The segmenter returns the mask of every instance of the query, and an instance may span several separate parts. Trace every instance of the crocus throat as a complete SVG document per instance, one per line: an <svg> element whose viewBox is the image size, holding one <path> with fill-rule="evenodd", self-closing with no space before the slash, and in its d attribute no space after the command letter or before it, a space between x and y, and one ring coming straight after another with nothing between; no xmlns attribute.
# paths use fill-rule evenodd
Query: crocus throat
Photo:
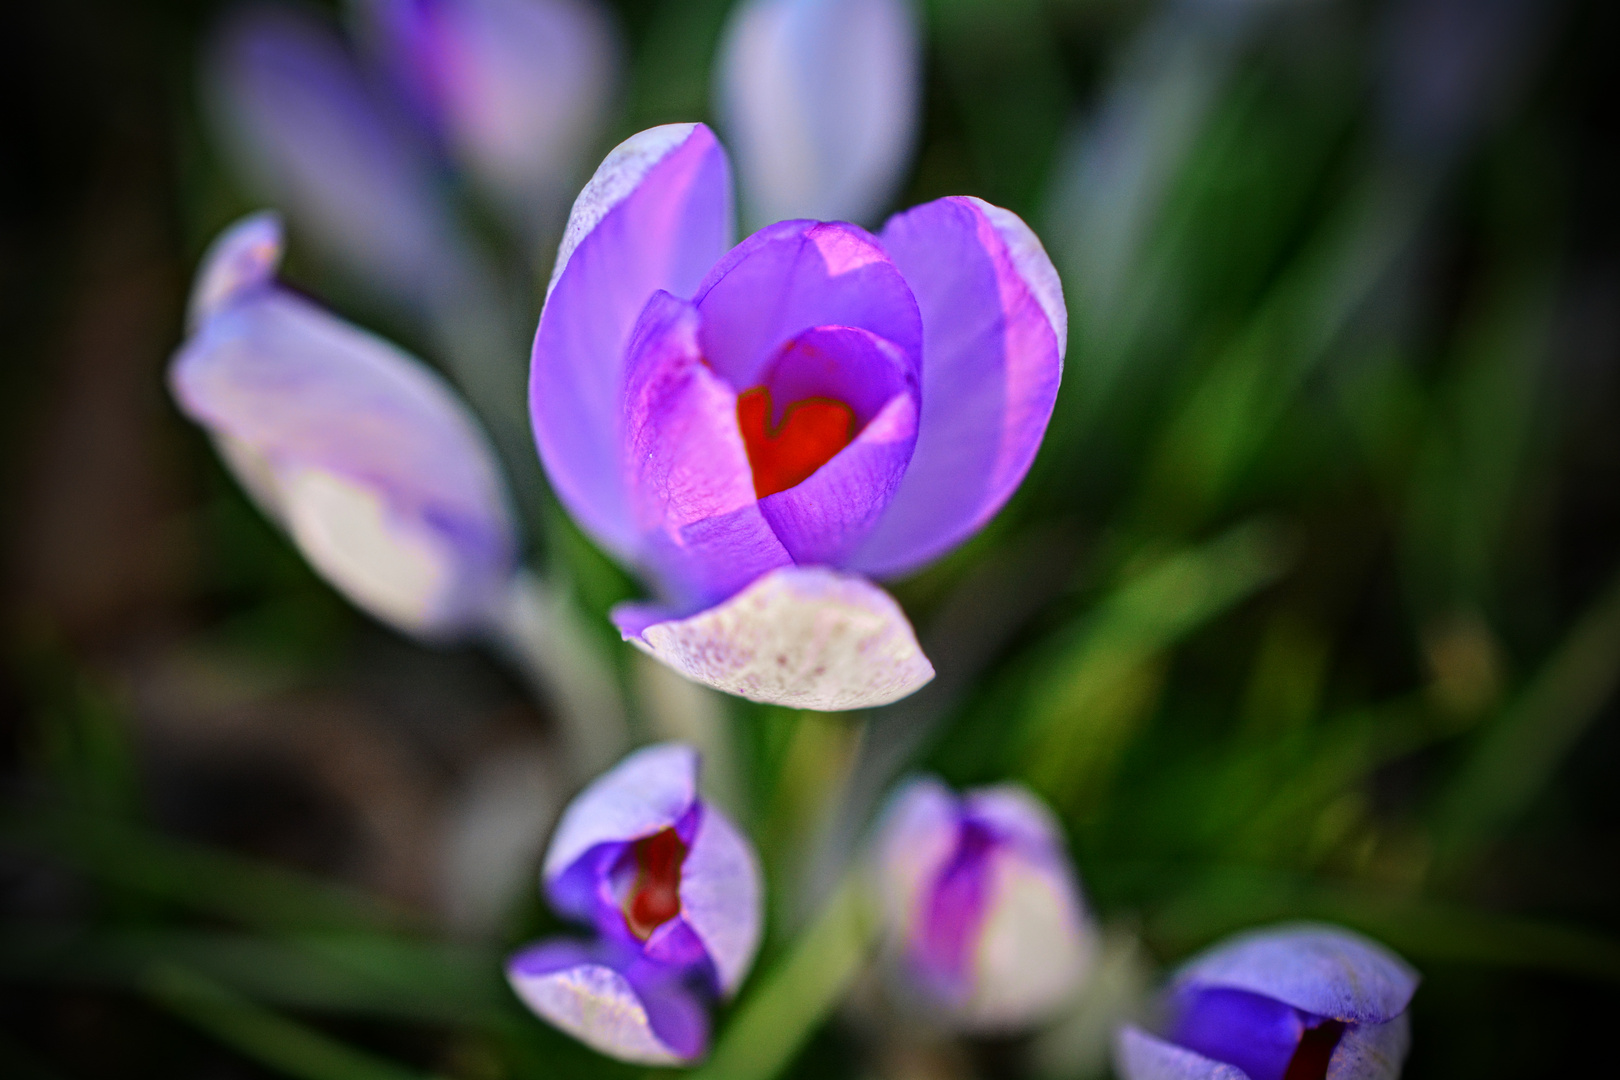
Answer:
<svg viewBox="0 0 1620 1080"><path fill-rule="evenodd" d="M677 916L681 910L679 890L682 866L688 850L672 827L635 842L632 849L636 867L636 876L622 904L627 927L638 939L645 941L660 926Z"/></svg>
<svg viewBox="0 0 1620 1080"><path fill-rule="evenodd" d="M787 405L781 425L771 427L772 400L768 387L757 387L738 395L737 411L739 427L749 459L757 498L763 498L801 483L852 441L855 433L854 412L846 403L825 397L812 397Z"/></svg>
<svg viewBox="0 0 1620 1080"><path fill-rule="evenodd" d="M1284 1075L1283 1080L1325 1080L1332 1055L1345 1029L1345 1023L1335 1020L1328 1020L1304 1032Z"/></svg>

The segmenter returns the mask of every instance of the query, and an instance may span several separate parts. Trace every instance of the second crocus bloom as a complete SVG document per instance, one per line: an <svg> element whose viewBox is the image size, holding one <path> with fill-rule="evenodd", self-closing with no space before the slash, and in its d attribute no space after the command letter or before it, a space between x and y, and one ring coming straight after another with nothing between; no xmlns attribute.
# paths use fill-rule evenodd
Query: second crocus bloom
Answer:
<svg viewBox="0 0 1620 1080"><path fill-rule="evenodd" d="M614 611L624 637L694 680L756 700L830 711L896 701L926 683L934 674L898 604L867 578L903 574L942 555L981 528L1019 485L1041 443L1061 378L1067 319L1057 275L1034 233L1012 213L972 198L944 198L895 216L878 237L847 223L795 220L771 225L732 248L731 180L726 154L704 125L651 128L615 148L574 203L532 352L531 409L539 451L558 496L593 537L649 576L655 600Z"/></svg>
<svg viewBox="0 0 1620 1080"><path fill-rule="evenodd" d="M947 1026L980 1033L1009 1032L1045 1021L1079 991L1090 969L1096 939L1058 825L1048 809L1024 788L1009 784L971 790L959 796L933 778L909 782L893 796L877 830L873 853L876 883L884 911L896 979L902 998Z"/></svg>
<svg viewBox="0 0 1620 1080"><path fill-rule="evenodd" d="M1241 934L1192 959L1174 976L1164 1003L1165 1025L1161 1036L1128 1026L1119 1035L1115 1063L1124 1080L1382 1080L1398 1078L1410 1039L1406 1010L1420 978L1405 962L1381 946L1342 928L1298 923Z"/></svg>
<svg viewBox="0 0 1620 1080"><path fill-rule="evenodd" d="M554 909L594 930L593 940L553 939L532 945L509 960L507 977L522 1000L540 1016L599 1051L622 1060L655 1065L689 1064L707 1053L709 1003L734 994L751 965L760 940L763 914L761 875L753 848L722 813L697 795L698 755L691 747L670 742L638 750L583 791L564 812L543 864L543 887Z"/></svg>

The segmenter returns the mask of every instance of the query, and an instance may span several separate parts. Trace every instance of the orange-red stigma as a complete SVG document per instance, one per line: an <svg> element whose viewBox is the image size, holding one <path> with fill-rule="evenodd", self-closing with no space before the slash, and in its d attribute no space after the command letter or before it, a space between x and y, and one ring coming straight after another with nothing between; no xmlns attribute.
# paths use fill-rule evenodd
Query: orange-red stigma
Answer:
<svg viewBox="0 0 1620 1080"><path fill-rule="evenodd" d="M770 427L772 404L769 388L757 387L738 395L737 418L753 475L756 497L762 498L798 485L850 443L855 433L854 413L849 406L832 398L812 397L787 406L781 425Z"/></svg>
<svg viewBox="0 0 1620 1080"><path fill-rule="evenodd" d="M680 911L679 889L682 865L688 849L671 827L637 841L632 846L636 867L636 876L623 902L626 925L637 938L644 941L660 926L677 916Z"/></svg>

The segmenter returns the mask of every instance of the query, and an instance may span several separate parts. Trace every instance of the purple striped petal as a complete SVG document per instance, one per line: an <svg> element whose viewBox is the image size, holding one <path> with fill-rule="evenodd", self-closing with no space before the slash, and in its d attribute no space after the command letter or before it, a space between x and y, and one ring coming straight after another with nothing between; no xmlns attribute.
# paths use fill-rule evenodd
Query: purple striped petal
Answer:
<svg viewBox="0 0 1620 1080"><path fill-rule="evenodd" d="M1120 1030L1115 1043L1115 1068L1122 1080L1252 1080L1238 1068L1206 1057L1153 1036L1132 1025L1127 1025Z"/></svg>
<svg viewBox="0 0 1620 1080"><path fill-rule="evenodd" d="M925 891L929 889L956 849L960 818L957 796L934 777L920 777L905 784L894 793L879 818L874 845L874 867L888 925L902 929L902 936L908 936Z"/></svg>
<svg viewBox="0 0 1620 1080"><path fill-rule="evenodd" d="M465 271L466 254L439 200L429 153L373 93L334 27L321 18L287 6L252 5L231 14L211 41L205 67L206 94L220 138L251 186L287 213L328 254L371 282L379 282L409 301L418 301Z"/></svg>
<svg viewBox="0 0 1620 1080"><path fill-rule="evenodd" d="M1188 962L1175 976L1177 991L1221 987L1266 996L1314 1015L1354 1023L1384 1023L1405 1011L1420 978L1411 967L1384 947L1341 928L1300 923L1254 931L1223 942Z"/></svg>
<svg viewBox="0 0 1620 1080"><path fill-rule="evenodd" d="M854 441L801 483L760 500L760 510L795 563L838 565L868 534L896 491L916 443L917 415L915 372L898 349L870 332L847 327L818 327L794 338L771 366L764 380L779 411L790 403L817 396L830 397L850 405L861 428Z"/></svg>
<svg viewBox="0 0 1620 1080"><path fill-rule="evenodd" d="M841 326L866 330L898 348L913 383L921 363L922 325L916 302L903 276L880 244L866 231L849 224L785 221L760 230L732 249L707 275L694 298L703 318L700 339L706 361L739 392L763 383L769 365L792 339L816 327Z"/></svg>
<svg viewBox="0 0 1620 1080"><path fill-rule="evenodd" d="M575 0L365 0L364 23L383 62L418 109L476 175L519 210L534 214L534 203L554 194L576 169L580 156L598 133L615 77L616 51L612 30L598 7Z"/></svg>
<svg viewBox="0 0 1620 1080"><path fill-rule="evenodd" d="M860 221L880 211L893 193L915 144L920 94L920 43L910 4L900 0L753 0L736 8L725 32L717 69L716 108L738 159L746 205L753 221L768 222L797 217Z"/></svg>
<svg viewBox="0 0 1620 1080"><path fill-rule="evenodd" d="M902 611L890 596L864 579L819 567L788 566L772 571L717 606L682 619L649 605L621 605L611 613L625 638L689 679L756 701L827 711L875 707L905 697L929 681L934 673Z"/></svg>
<svg viewBox="0 0 1620 1080"><path fill-rule="evenodd" d="M571 941L556 939L534 945L512 957L507 966L508 982L530 1010L597 1051L630 1063L665 1066L691 1064L707 1052L708 1022L704 1008L677 973L620 954L608 947L592 947Z"/></svg>
<svg viewBox="0 0 1620 1080"><path fill-rule="evenodd" d="M472 628L485 619L515 567L515 535L498 466L474 420L443 380L415 358L292 294L268 285L265 278L280 251L267 219L258 216L227 233L200 272L194 307L201 325L176 355L169 376L181 409L213 434L227 460L269 513L283 524L315 567L355 602L406 632L438 637Z"/></svg>
<svg viewBox="0 0 1620 1080"><path fill-rule="evenodd" d="M761 511L737 418L737 393L711 370L699 349L699 316L692 304L659 292L648 305L630 348L625 389L625 452L633 510L641 541L641 556L671 597L684 606L703 607L735 592L769 570L792 561Z"/></svg>
<svg viewBox="0 0 1620 1080"><path fill-rule="evenodd" d="M555 491L576 519L599 541L627 561L633 560L638 541L620 451L623 441L621 404L626 352L638 318L656 290L688 297L729 244L732 226L729 167L723 150L703 124L655 127L630 138L610 153L576 200L557 258L534 345L529 401L539 450Z"/></svg>
<svg viewBox="0 0 1620 1080"><path fill-rule="evenodd" d="M1061 377L1068 322L1057 275L1034 233L1015 215L976 199L952 196L899 214L886 225L881 239L921 305L926 340L921 415L916 451L891 505L849 565L864 572L884 576L903 574L941 555L979 530L1005 503L1025 475L1044 436Z"/></svg>

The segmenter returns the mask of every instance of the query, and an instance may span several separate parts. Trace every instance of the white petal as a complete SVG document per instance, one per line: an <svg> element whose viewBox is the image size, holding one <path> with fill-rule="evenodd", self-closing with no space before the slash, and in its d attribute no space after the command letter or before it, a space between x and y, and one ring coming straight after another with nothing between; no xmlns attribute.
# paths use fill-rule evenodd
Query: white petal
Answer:
<svg viewBox="0 0 1620 1080"><path fill-rule="evenodd" d="M541 975L523 975L512 969L507 975L514 990L531 1010L592 1048L620 1060L647 1065L680 1065L688 1062L654 1035L644 1004L624 976L606 965L586 963Z"/></svg>
<svg viewBox="0 0 1620 1080"><path fill-rule="evenodd" d="M912 694L935 675L898 603L866 579L820 567L790 566L771 571L722 603L687 618L648 622L633 609L620 608L614 615L626 639L692 680L756 701L826 711L876 707Z"/></svg>
<svg viewBox="0 0 1620 1080"><path fill-rule="evenodd" d="M738 159L746 201L756 225L794 217L862 221L881 210L892 194L910 158L918 124L920 53L917 26L910 4L902 0L752 0L736 9L724 35L715 103Z"/></svg>

